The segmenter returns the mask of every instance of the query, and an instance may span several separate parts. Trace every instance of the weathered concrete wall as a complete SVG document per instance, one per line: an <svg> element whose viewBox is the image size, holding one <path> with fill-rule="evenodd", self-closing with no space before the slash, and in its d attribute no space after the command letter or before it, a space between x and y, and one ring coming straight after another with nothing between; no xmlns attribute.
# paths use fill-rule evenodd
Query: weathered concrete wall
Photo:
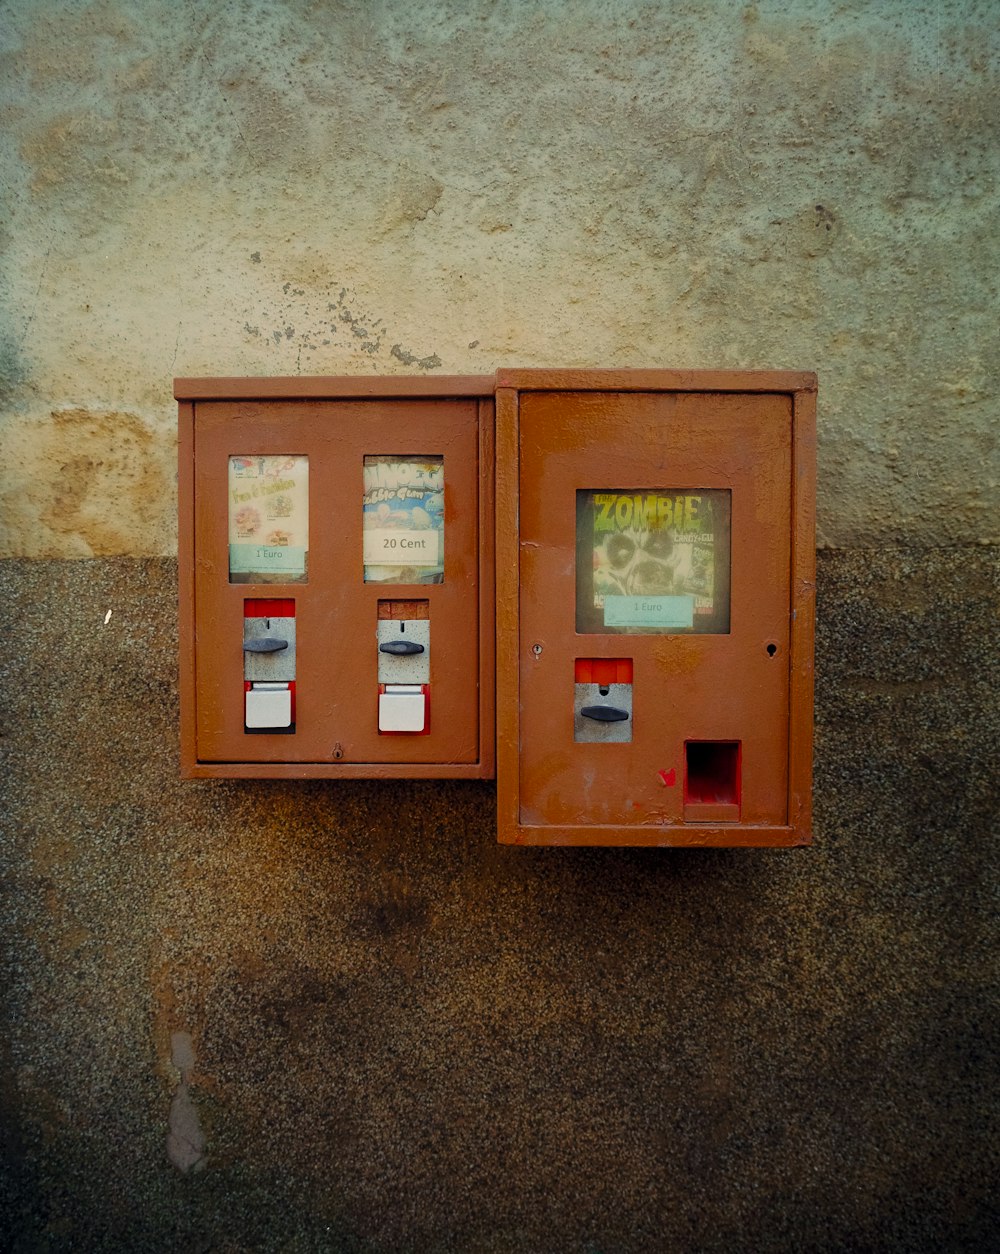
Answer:
<svg viewBox="0 0 1000 1254"><path fill-rule="evenodd" d="M212 0L12 0L0 12L7 309L2 323L6 482L0 508L1 552L26 556L173 552L173 374L481 371L503 364L789 366L821 373L820 543L975 542L996 533L994 429L997 375L998 41L994 0L767 0L738 7L724 0L656 4L625 0L434 0L220 4Z"/></svg>
<svg viewBox="0 0 1000 1254"><path fill-rule="evenodd" d="M479 783L180 782L177 777L174 563L167 559L0 563L0 601L18 627L20 655L3 650L5 772L0 777L0 955L5 1018L0 1043L0 1207L17 1251L335 1251L628 1252L891 1251L982 1254L997 1247L996 904L990 825L995 805L998 671L988 550L822 553L819 568L817 845L798 851L523 849L495 845L492 786Z"/></svg>
<svg viewBox="0 0 1000 1254"><path fill-rule="evenodd" d="M0 8L0 176L10 209L3 223L5 311L0 318L0 553L26 559L0 563L0 601L7 611L0 738L0 1234L14 1250L201 1251L970 1251L997 1247L995 900L988 845L997 796L997 551L980 543L996 533L998 42L994 0L699 3L262 0L11 0ZM179 782L177 765L173 374L479 372L503 364L794 366L820 371L820 544L815 847L792 852L499 849L490 784Z"/></svg>

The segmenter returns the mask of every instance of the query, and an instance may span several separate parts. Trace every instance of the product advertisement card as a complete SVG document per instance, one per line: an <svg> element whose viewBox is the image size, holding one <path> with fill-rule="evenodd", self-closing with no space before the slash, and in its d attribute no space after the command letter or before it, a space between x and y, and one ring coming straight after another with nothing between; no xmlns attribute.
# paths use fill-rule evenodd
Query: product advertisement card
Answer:
<svg viewBox="0 0 1000 1254"><path fill-rule="evenodd" d="M373 455L364 457L363 528L364 580L368 582L417 584L442 583L444 576L444 530L443 457L435 456Z"/></svg>
<svg viewBox="0 0 1000 1254"><path fill-rule="evenodd" d="M308 532L308 457L293 455L243 455L229 457L228 497L230 582L301 583L307 580Z"/></svg>

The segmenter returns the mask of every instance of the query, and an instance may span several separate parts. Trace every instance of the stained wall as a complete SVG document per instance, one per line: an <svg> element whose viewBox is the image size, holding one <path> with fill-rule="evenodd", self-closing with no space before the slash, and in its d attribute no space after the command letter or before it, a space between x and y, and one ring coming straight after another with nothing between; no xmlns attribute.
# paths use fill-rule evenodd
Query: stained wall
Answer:
<svg viewBox="0 0 1000 1254"><path fill-rule="evenodd" d="M0 10L4 310L0 318L0 602L8 609L0 729L0 1212L7 1244L19 1250L622 1250L986 1250L997 1243L995 916L996 708L997 22L990 0L753 4L515 0L232 3L12 0ZM798 852L527 850L497 847L490 783L180 782L177 749L174 374L475 373L503 365L807 367L820 373L815 845Z"/></svg>
<svg viewBox="0 0 1000 1254"><path fill-rule="evenodd" d="M997 245L997 17L991 0L757 3L517 2L326 3L286 0L245 4L16 0L2 14L3 180L6 195L3 453L9 468L1 518L4 552L29 556L162 555L174 551L172 375L490 371L498 365L768 366L817 369L822 382L820 543L832 545L977 542L994 535Z"/></svg>

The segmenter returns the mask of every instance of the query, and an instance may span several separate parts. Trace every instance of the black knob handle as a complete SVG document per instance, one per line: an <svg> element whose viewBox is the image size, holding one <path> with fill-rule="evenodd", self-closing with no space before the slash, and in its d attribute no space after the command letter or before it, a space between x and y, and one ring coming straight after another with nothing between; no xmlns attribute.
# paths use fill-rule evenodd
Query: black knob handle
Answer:
<svg viewBox="0 0 1000 1254"><path fill-rule="evenodd" d="M424 645L413 641L398 640L382 643L379 647L381 652L399 656L420 654L424 652Z"/></svg>
<svg viewBox="0 0 1000 1254"><path fill-rule="evenodd" d="M611 722L624 721L629 718L629 713L625 710L611 706L598 706L583 707L580 711L582 716L600 722Z"/></svg>
<svg viewBox="0 0 1000 1254"><path fill-rule="evenodd" d="M268 637L245 640L243 647L245 652L269 654L278 652L287 649L289 642L283 639Z"/></svg>

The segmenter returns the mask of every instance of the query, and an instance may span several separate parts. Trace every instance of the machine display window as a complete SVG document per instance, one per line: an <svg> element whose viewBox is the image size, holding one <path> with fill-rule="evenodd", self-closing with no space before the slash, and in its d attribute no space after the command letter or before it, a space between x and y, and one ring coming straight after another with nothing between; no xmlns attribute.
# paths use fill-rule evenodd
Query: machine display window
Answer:
<svg viewBox="0 0 1000 1254"><path fill-rule="evenodd" d="M431 584L444 582L444 458L439 455L381 454L364 456L363 469L363 549L364 581L383 584Z"/></svg>
<svg viewBox="0 0 1000 1254"><path fill-rule="evenodd" d="M228 457L228 525L229 579L231 583L306 583L308 571L308 457L303 455L269 455L243 454Z"/></svg>
<svg viewBox="0 0 1000 1254"><path fill-rule="evenodd" d="M730 627L731 491L690 488L611 488L577 490L576 569L576 631L583 634L727 634Z"/></svg>

